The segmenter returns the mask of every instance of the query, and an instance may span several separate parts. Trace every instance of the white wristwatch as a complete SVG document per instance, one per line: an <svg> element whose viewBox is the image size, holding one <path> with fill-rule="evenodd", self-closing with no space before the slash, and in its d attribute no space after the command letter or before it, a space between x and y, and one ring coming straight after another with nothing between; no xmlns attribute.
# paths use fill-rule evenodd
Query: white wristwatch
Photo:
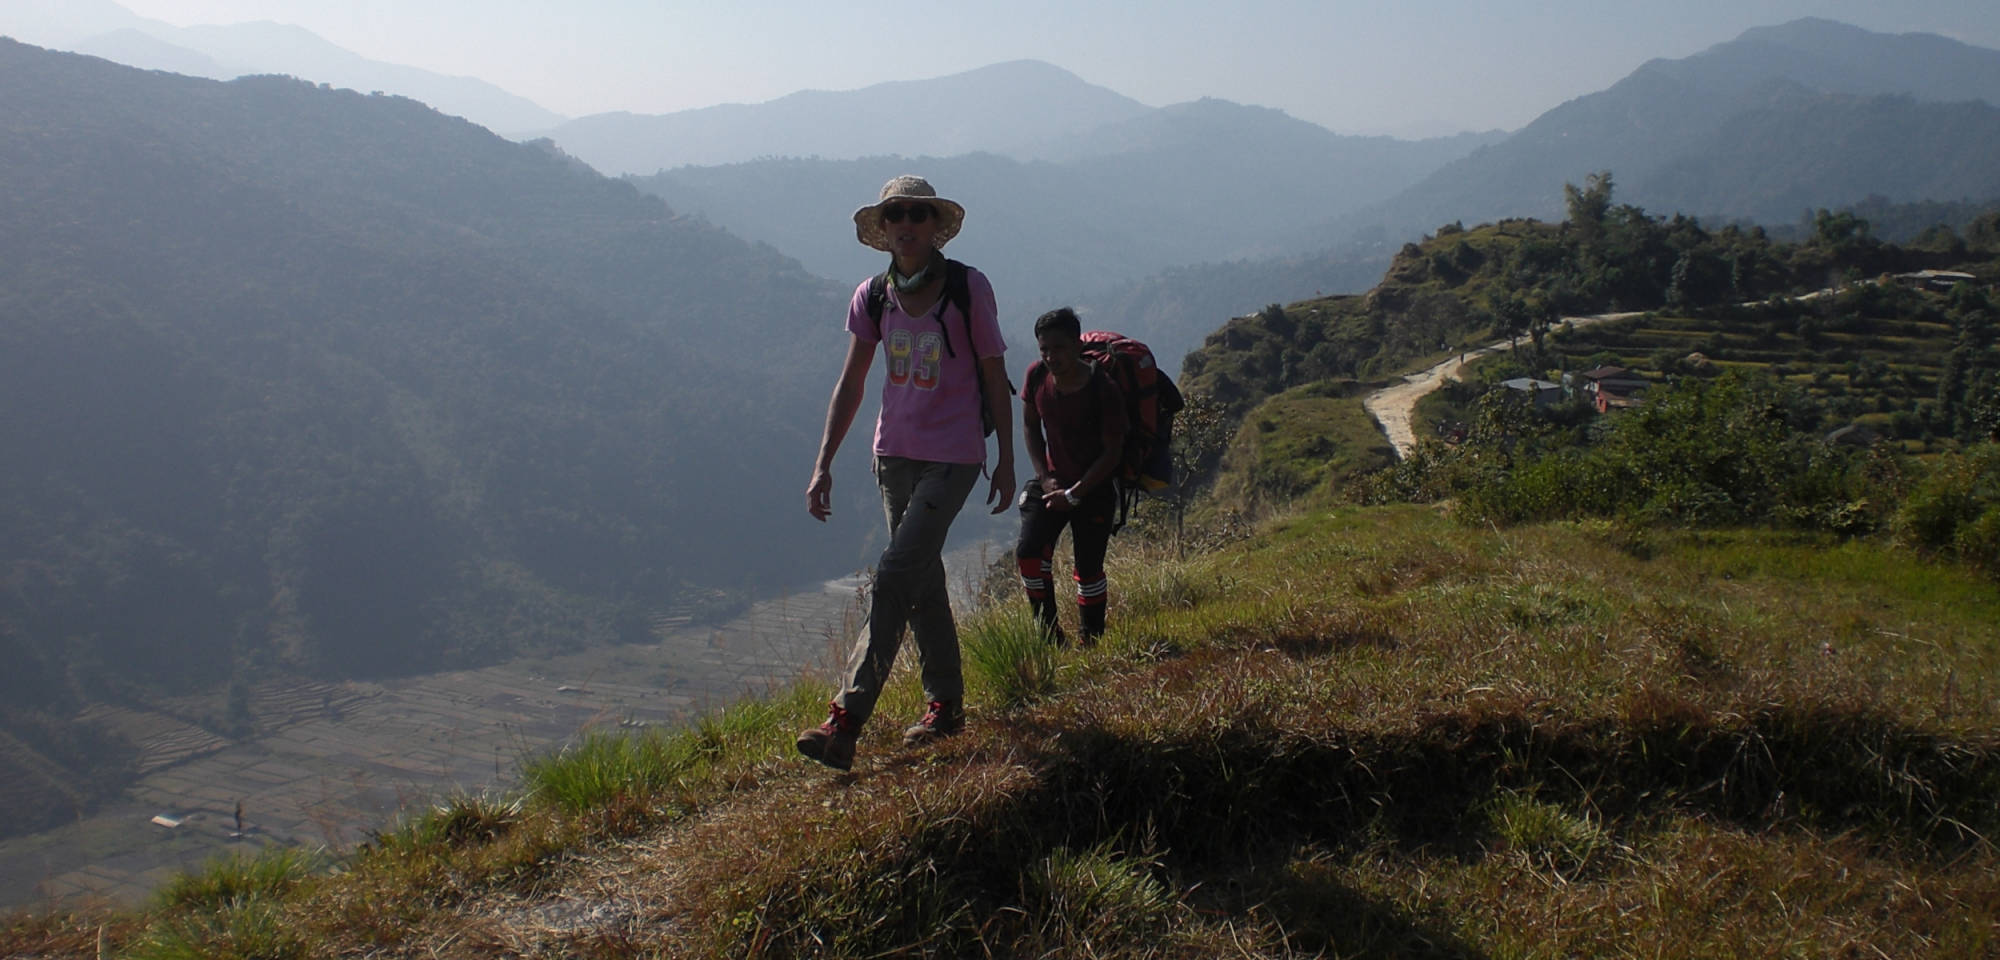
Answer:
<svg viewBox="0 0 2000 960"><path fill-rule="evenodd" d="M1072 507L1080 506L1082 499L1076 492L1074 486L1063 489L1063 496L1067 503Z"/></svg>

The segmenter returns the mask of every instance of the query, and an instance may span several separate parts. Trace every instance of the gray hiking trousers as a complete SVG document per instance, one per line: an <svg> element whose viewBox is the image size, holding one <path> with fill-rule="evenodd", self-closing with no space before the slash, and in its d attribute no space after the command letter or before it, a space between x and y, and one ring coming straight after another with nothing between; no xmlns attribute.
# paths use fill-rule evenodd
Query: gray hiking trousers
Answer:
<svg viewBox="0 0 2000 960"><path fill-rule="evenodd" d="M851 654L844 685L834 699L859 725L869 718L894 663L906 624L914 635L926 700L957 701L963 698L961 659L942 555L949 528L983 470L979 464L955 464L877 456L874 470L882 494L891 542L879 558L870 594L868 615Z"/></svg>

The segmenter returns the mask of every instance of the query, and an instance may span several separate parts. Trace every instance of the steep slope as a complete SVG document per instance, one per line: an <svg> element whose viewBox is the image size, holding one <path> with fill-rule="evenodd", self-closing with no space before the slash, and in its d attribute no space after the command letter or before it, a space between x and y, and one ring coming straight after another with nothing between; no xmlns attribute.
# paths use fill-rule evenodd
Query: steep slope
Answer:
<svg viewBox="0 0 2000 960"><path fill-rule="evenodd" d="M443 75L417 68L371 60L337 46L300 27L268 22L182 27L139 16L108 0L48 2L44 0L15 0L0 10L0 35L49 48L84 53L131 66L222 80L253 74L281 74L366 92L381 91L417 99L449 115L464 117L502 133L522 133L547 129L564 119L525 98L478 79Z"/></svg>
<svg viewBox="0 0 2000 960"><path fill-rule="evenodd" d="M1946 102L1974 99L2000 105L2000 53L1932 34L1883 34L1820 18L1809 18L1749 30L1733 40L1679 61L1655 61L1647 67L1703 90L1721 93L1754 89L1781 78L1819 92L1858 95L1898 94L1925 101Z"/></svg>
<svg viewBox="0 0 2000 960"><path fill-rule="evenodd" d="M1923 103L1904 96L1803 95L1793 92L1772 106L1749 109L1728 119L1712 137L1640 180L1631 191L1639 204L1651 208L1718 212L1767 223L1795 222L1803 212L1830 205L1828 197L1845 204L1877 196L1889 202L1982 201L2000 197L2000 107L1983 102Z"/></svg>
<svg viewBox="0 0 2000 960"><path fill-rule="evenodd" d="M1113 551L1122 620L1097 648L1050 651L994 610L966 620L971 718L963 735L912 751L890 723L869 725L853 772L837 776L795 755L789 733L824 709L818 684L734 706L685 731L610 732L540 761L519 794L455 796L419 811L331 871L284 847L177 879L150 910L24 915L0 933L7 956L497 957L1374 957L1879 955L1973 957L1992 953L2000 860L1988 839L2000 825L2000 710L1970 690L1993 677L2000 606L1989 580L1888 546L1775 531L1458 523L1432 507L1302 510L1186 557ZM904 676L884 706L917 708L915 676Z"/></svg>
<svg viewBox="0 0 2000 960"><path fill-rule="evenodd" d="M850 568L866 511L852 510L830 531L775 555L767 543L798 525L778 520L818 431L844 293L774 256L555 156L397 98L369 97L274 77L220 83L139 71L0 42L0 222L0 448L0 646L22 665L7 686L22 710L165 689L210 689L247 670L371 676L476 662L518 651L645 636L647 614L725 590L795 582Z"/></svg>
<svg viewBox="0 0 2000 960"><path fill-rule="evenodd" d="M149 32L159 40L195 51L218 62L225 72L216 79L259 73L284 74L365 92L378 90L418 100L448 115L461 116L506 135L547 129L565 118L533 102L478 78L445 75L404 65L371 60L337 46L302 28L267 21L224 25L205 25L176 29L153 26ZM83 53L97 53L95 41L85 41L76 48ZM143 62L128 61L137 66L154 66Z"/></svg>

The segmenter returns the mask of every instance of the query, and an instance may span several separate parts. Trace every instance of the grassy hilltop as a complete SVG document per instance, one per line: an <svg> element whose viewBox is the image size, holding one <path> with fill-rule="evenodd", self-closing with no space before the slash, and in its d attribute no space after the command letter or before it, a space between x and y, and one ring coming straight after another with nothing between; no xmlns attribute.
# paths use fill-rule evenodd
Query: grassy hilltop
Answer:
<svg viewBox="0 0 2000 960"><path fill-rule="evenodd" d="M1039 643L1005 570L963 624L971 715L965 734L916 752L895 740L921 698L908 655L847 776L797 758L790 737L823 716L826 678L755 696L680 732L599 732L527 765L519 792L442 799L338 860L284 849L179 878L145 911L19 914L0 936L0 956L243 957L1537 957L1994 956L2000 948L2000 458L1988 412L2000 351L1990 340L1991 236L1932 237L1931 249L1888 248L1832 213L1799 245L1610 206L1608 177L1573 192L1571 221L1453 227L1408 248L1369 296L1275 306L1220 329L1183 369L1196 405L1184 460L1215 473L1183 539L1150 514L1114 542L1112 630L1096 649L1058 651ZM1619 308L1707 323L1717 362L1786 368L1715 373L1662 366L1647 405L1607 419L1525 409L1498 393L1458 397L1474 427L1456 447L1431 442L1394 467L1360 411L1361 394L1398 373L1495 337L1520 336L1525 370L1569 361L1561 317ZM1979 278L1964 291L1786 310L1787 297L1912 266L1972 266ZM1902 412L1920 427L1904 444L1848 451L1819 439L1829 417ZM1586 355L1681 358L1626 327L1605 328ZM1871 331L1927 359L1902 364L1855 340ZM1849 370L1792 369L1809 351Z"/></svg>
<svg viewBox="0 0 2000 960"><path fill-rule="evenodd" d="M1750 530L1624 532L1596 522L1471 529L1430 508L1405 506L1300 513L1267 522L1256 535L1179 562L1122 544L1115 629L1101 648L1052 654L1036 646L1009 604L976 614L967 630L973 711L967 733L929 751L903 752L892 728L917 709L914 677L904 672L848 777L794 758L789 735L818 718L821 682L743 703L683 734L592 738L535 766L523 796L452 799L391 831L330 874L294 854L220 866L172 885L152 912L109 919L104 935L121 956L1490 956L1982 956L2000 948L2000 858L1993 849L2000 784L2000 596L1987 578L1873 544ZM105 918L79 914L16 920L4 943L7 956L88 955Z"/></svg>

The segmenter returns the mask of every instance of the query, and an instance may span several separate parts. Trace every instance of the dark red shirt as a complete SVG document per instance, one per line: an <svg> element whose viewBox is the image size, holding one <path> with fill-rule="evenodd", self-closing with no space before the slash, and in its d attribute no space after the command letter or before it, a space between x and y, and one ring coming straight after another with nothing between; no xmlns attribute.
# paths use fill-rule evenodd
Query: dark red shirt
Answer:
<svg viewBox="0 0 2000 960"><path fill-rule="evenodd" d="M1129 427L1123 396L1116 383L1093 365L1089 380L1073 394L1057 390L1056 377L1044 368L1038 375L1032 369L1024 384L1022 401L1040 416L1050 470L1058 482L1066 486L1078 483L1105 449L1121 450Z"/></svg>

